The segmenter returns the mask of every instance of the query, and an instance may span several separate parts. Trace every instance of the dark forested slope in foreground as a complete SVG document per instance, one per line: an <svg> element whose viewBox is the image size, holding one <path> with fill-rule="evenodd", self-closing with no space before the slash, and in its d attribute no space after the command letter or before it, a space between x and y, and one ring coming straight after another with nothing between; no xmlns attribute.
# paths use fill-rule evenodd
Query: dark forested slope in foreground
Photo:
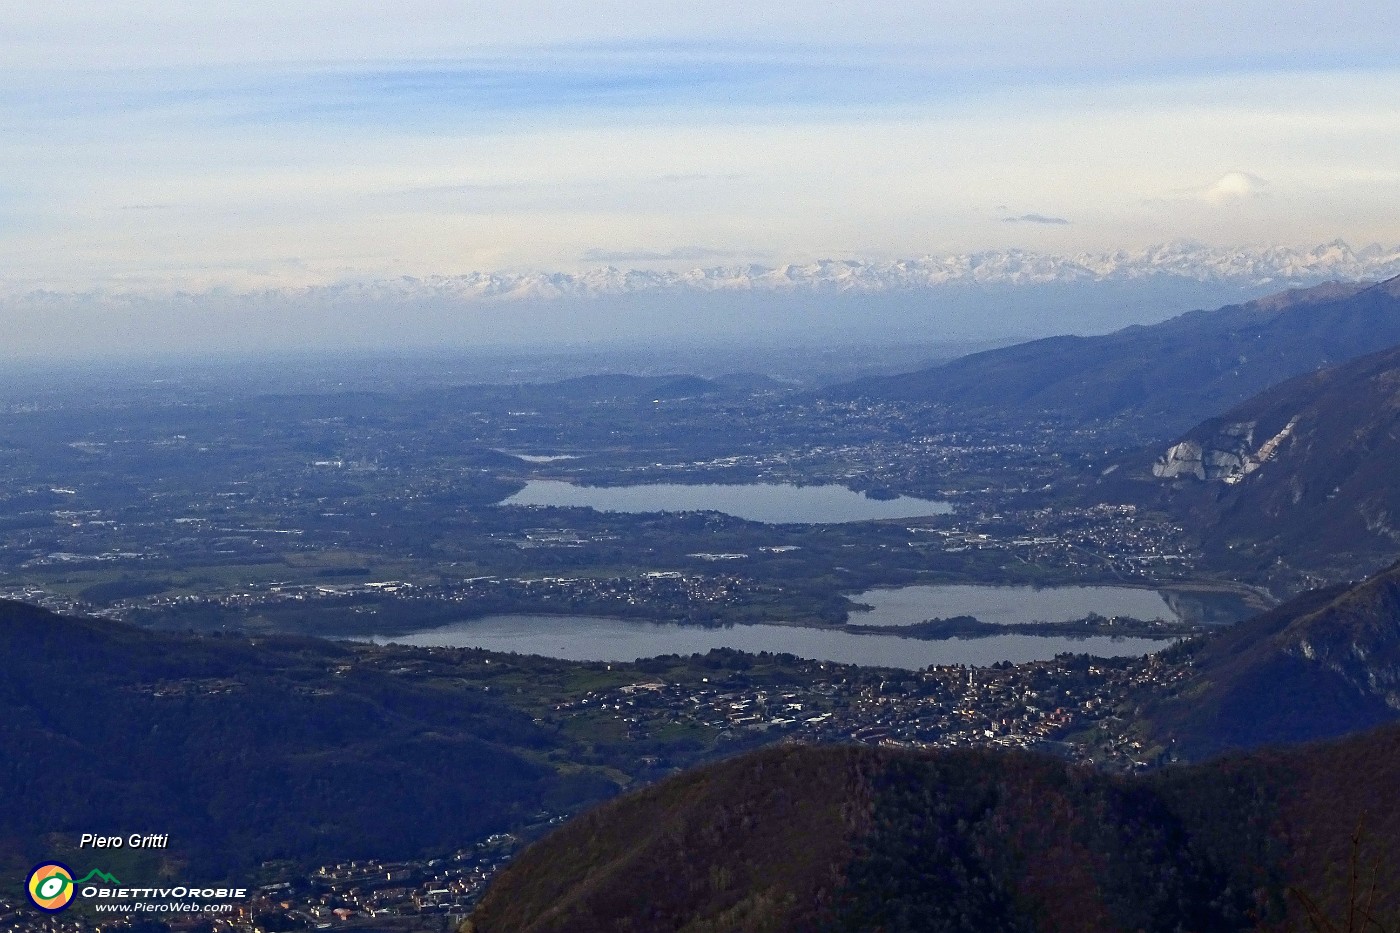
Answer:
<svg viewBox="0 0 1400 933"><path fill-rule="evenodd" d="M1392 800L1400 781L1400 727L1390 727L1332 744L1257 753L1135 778L1117 778L1033 755L979 751L901 752L853 747L777 747L687 773L600 807L527 850L495 883L471 919L477 932L726 931L1138 931L1299 929L1303 918L1294 887L1316 900L1334 918L1345 913L1351 833L1362 824L1361 863L1376 870L1376 915L1391 928L1400 918L1400 811Z"/></svg>
<svg viewBox="0 0 1400 933"><path fill-rule="evenodd" d="M1400 563L1361 583L1308 592L1274 609L1240 623L1193 647L1193 676L1177 685L1172 695L1149 697L1141 710L1143 732L1154 742L1174 749L1179 757L1196 760L1229 749L1332 737L1400 718Z"/></svg>
<svg viewBox="0 0 1400 933"><path fill-rule="evenodd" d="M79 832L168 832L172 857L184 860L196 878L242 874L264 860L287 858L303 861L446 851L534 814L543 802L570 790L553 769L541 763L556 740L525 715L476 691L449 688L359 663L348 646L303 638L198 637L149 632L118 623L58 616L23 604L0 602L0 861L22 862L20 869L56 854L46 839L75 844Z"/></svg>
<svg viewBox="0 0 1400 933"><path fill-rule="evenodd" d="M967 356L947 364L907 374L862 380L830 390L836 396L946 403L960 410L990 409L1012 413L1055 412L1077 420L1127 418L1125 431L1148 440L1147 432L1171 435L1228 409L1279 381L1400 343L1400 277L1375 285L1332 284L1281 294L1212 311L1193 311L1159 324L1131 327L1102 336L1049 338Z"/></svg>

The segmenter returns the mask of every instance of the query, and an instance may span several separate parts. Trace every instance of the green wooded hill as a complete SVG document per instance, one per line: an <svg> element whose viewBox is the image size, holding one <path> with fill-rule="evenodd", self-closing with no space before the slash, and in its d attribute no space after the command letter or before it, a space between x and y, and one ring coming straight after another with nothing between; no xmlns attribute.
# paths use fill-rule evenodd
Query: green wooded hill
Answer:
<svg viewBox="0 0 1400 933"><path fill-rule="evenodd" d="M1193 311L1156 325L1134 326L1101 336L1048 338L966 356L946 364L907 374L866 379L836 387L831 393L841 397L941 402L961 411L986 409L1012 413L1054 412L1075 420L1125 418L1125 431L1145 436L1170 436L1231 408L1279 381L1400 343L1400 277L1376 285L1332 284L1288 292L1211 311Z"/></svg>
<svg viewBox="0 0 1400 933"><path fill-rule="evenodd" d="M1393 790L1400 785L1400 726L1331 744L1257 753L1135 778L1117 778L1043 757L983 751L902 752L854 747L776 747L684 774L600 807L531 847L499 876L471 919L475 933L525 933L835 931L870 933L965 931L1211 931L1304 929L1296 886L1338 919L1345 915L1351 833L1363 822L1360 863L1375 875L1379 895L1373 910L1390 930L1400 917L1400 809L1393 806Z"/></svg>
<svg viewBox="0 0 1400 933"><path fill-rule="evenodd" d="M606 795L608 782L570 782L544 762L559 741L530 718L481 692L354 664L351 648L322 640L287 637L199 637L151 632L119 623L64 617L18 603L0 601L0 859L27 866L53 855L53 840L75 844L79 833L161 832L171 835L172 857L187 861L191 878L241 875L265 860L290 859L302 864L369 856L388 857L444 852L534 814L546 800L565 806Z"/></svg>

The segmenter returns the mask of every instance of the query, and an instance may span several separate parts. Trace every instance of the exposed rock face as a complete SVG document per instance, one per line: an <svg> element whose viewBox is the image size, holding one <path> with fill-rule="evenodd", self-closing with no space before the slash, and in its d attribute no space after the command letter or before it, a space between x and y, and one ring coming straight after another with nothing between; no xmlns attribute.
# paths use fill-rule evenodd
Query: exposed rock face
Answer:
<svg viewBox="0 0 1400 933"><path fill-rule="evenodd" d="M1152 474L1159 478L1174 479L1186 476L1192 476L1200 480L1205 480L1207 475L1204 465L1204 450L1199 442L1187 439L1173 446L1152 466Z"/></svg>
<svg viewBox="0 0 1400 933"><path fill-rule="evenodd" d="M1238 483L1273 457L1283 443L1292 436L1299 417L1294 415L1282 429L1255 448L1254 441L1258 421L1224 423L1204 441L1188 438L1172 446L1152 467L1153 476L1164 479L1192 477L1202 481L1220 481L1230 484Z"/></svg>
<svg viewBox="0 0 1400 933"><path fill-rule="evenodd" d="M1092 489L1096 501L1125 501L1171 514L1200 553L1215 569L1228 569L1281 594L1366 576L1400 558L1400 393L1400 341L1390 348L1281 382L1228 411L1115 464L1123 470L1102 470ZM1376 317L1354 322L1358 329L1378 330L1383 316L1400 325L1400 293L1400 280L1367 290L1364 296L1375 303Z"/></svg>

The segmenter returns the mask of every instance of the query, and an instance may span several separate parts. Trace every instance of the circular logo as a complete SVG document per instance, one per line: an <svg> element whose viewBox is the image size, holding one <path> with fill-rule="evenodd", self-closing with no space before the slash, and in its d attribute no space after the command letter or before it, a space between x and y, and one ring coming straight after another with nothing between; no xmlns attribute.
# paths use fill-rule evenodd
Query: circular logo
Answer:
<svg viewBox="0 0 1400 933"><path fill-rule="evenodd" d="M68 907L74 896L74 884L72 870L60 863L50 862L35 867L28 876L27 893L34 906L47 913L57 913Z"/></svg>

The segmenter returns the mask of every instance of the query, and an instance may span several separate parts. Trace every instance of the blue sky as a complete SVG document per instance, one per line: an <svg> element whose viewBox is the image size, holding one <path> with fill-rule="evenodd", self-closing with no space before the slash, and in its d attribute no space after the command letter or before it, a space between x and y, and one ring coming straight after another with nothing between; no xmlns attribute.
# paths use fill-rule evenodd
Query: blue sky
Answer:
<svg viewBox="0 0 1400 933"><path fill-rule="evenodd" d="M884 258L1018 246L1053 252L1113 249L1187 238L1216 243L1400 242L1400 15L1393 4L1171 3L1106 2L942 4L717 2L698 8L609 0L587 3L312 2L252 0L235 5L81 0L62 4L9 4L0 13L0 274L11 290L269 288L388 276L533 269L573 270L607 261L649 267L841 257Z"/></svg>

